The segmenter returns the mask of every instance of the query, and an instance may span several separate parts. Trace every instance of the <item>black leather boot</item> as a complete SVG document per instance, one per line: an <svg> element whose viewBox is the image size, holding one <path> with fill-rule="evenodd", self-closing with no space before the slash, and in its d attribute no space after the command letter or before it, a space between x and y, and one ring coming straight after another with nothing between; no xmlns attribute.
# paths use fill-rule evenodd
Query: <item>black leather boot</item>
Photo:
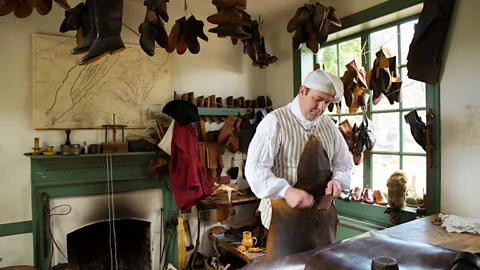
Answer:
<svg viewBox="0 0 480 270"><path fill-rule="evenodd" d="M412 110L404 116L405 121L410 125L411 134L412 134L415 141L426 151L426 125L418 115L416 110Z"/></svg>
<svg viewBox="0 0 480 270"><path fill-rule="evenodd" d="M147 55L152 56L154 55L155 49L155 37L156 33L154 28L150 25L149 24L147 20L146 20L141 24L139 26L139 32L141 35L139 41L140 44L142 49Z"/></svg>
<svg viewBox="0 0 480 270"><path fill-rule="evenodd" d="M98 32L97 37L89 49L87 54L78 61L78 65L86 65L94 62L109 54L113 54L118 53L124 50L125 46L120 35L121 34L122 24L123 0L103 0L101 1L95 0L94 4L94 14L96 26Z"/></svg>
<svg viewBox="0 0 480 270"><path fill-rule="evenodd" d="M92 45L95 40L97 36L97 30L96 26L95 19L94 0L87 0L85 6L87 4L89 21L90 25L88 33L84 38L80 44L71 50L71 54L83 54L87 52Z"/></svg>

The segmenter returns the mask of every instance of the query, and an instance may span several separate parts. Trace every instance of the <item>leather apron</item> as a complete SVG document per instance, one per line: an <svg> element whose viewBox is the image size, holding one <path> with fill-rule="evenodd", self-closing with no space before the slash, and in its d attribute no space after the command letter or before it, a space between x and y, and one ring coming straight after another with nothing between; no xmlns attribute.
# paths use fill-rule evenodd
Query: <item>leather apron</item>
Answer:
<svg viewBox="0 0 480 270"><path fill-rule="evenodd" d="M337 217L336 209L333 203L330 206L327 211L317 211L318 204L324 195L327 184L331 179L332 175L330 168L330 161L324 148L318 138L314 135L311 135L303 151L298 165L297 176L297 182L293 187L304 190L314 197L315 202L312 208L308 209L294 209L289 206L284 199L271 200L272 210L272 216L270 226L267 237L266 256L266 260L297 253L321 247L333 243L336 235Z"/></svg>

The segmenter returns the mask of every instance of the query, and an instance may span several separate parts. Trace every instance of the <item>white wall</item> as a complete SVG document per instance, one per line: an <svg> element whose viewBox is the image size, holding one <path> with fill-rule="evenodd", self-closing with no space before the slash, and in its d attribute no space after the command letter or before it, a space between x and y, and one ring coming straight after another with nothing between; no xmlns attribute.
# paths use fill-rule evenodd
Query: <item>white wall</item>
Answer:
<svg viewBox="0 0 480 270"><path fill-rule="evenodd" d="M55 4L52 12L46 16L40 16L35 12L26 19L16 19L12 14L0 18L0 124L0 173L1 177L0 200L0 224L31 220L30 169L30 160L22 154L30 151L35 137L39 137L42 145L59 145L65 141L64 131L36 131L32 129L32 78L31 37L33 33L59 35L59 28L64 16L62 9ZM207 95L214 94L225 97L232 95L236 97L241 95L248 99L264 94L266 71L254 68L246 55L243 54L241 45L233 46L229 39L218 39L215 34L208 33L208 29L214 26L206 22L206 15L195 14L197 18L205 22L205 32L209 37L209 42L200 41L202 49L198 55L187 53L181 56L172 53L174 81L174 90L178 92L194 91L198 95ZM19 264L33 264L32 234L26 234L0 238L0 258L4 258L0 266ZM124 6L124 23L136 30L144 18L145 10L142 1L126 2ZM102 131L73 131L71 141L93 143L102 141L103 135ZM139 37L124 26L122 36L125 43L138 44ZM168 33L173 23L184 13L170 10L170 22L166 27ZM225 156L225 166L229 166L230 160ZM72 7L77 4L71 0Z"/></svg>
<svg viewBox="0 0 480 270"><path fill-rule="evenodd" d="M454 12L445 53L445 65L440 87L441 97L441 131L442 147L441 176L442 180L441 195L441 212L480 218L480 200L478 194L480 187L480 182L478 178L478 162L480 158L480 148L476 146L462 145L462 139L463 134L462 124L466 116L465 111L466 106L472 104L480 105L480 93L478 87L478 64L480 60L480 53L477 48L480 41L477 27L480 23L480 18L476 12L480 7L480 2L476 0L459 0Z"/></svg>

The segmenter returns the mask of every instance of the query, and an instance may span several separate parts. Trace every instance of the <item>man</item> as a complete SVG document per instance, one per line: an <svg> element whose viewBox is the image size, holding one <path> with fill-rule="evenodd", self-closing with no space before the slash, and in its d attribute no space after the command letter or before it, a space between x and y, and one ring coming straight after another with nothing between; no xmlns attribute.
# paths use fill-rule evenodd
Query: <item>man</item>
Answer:
<svg viewBox="0 0 480 270"><path fill-rule="evenodd" d="M294 187L297 182L298 175L306 172L298 170L304 151L311 138L316 138L326 157L323 162L331 172L331 178L325 181L325 188L321 195L328 194L338 197L343 189L349 189L353 164L346 142L335 124L329 116L323 114L330 102L339 103L343 95L343 83L339 78L325 71L317 70L308 74L295 99L285 107L279 108L271 112L261 121L249 146L245 169L246 178L252 190L257 197L262 199L259 208L263 225L268 229L271 225L272 213L271 200L283 199L290 208L297 209L308 209L314 207L315 200L313 195L304 190ZM309 181L319 181L313 175Z"/></svg>

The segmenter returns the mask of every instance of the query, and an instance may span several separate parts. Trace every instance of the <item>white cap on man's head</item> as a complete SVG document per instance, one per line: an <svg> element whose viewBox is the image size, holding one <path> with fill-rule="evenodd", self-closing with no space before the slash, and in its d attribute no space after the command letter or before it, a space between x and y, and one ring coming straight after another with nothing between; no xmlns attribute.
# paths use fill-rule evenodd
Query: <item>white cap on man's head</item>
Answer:
<svg viewBox="0 0 480 270"><path fill-rule="evenodd" d="M343 83L340 78L332 74L322 70L316 70L309 73L305 79L303 83L304 86L310 89L323 92L334 96L333 103L339 103L343 96L344 88Z"/></svg>

